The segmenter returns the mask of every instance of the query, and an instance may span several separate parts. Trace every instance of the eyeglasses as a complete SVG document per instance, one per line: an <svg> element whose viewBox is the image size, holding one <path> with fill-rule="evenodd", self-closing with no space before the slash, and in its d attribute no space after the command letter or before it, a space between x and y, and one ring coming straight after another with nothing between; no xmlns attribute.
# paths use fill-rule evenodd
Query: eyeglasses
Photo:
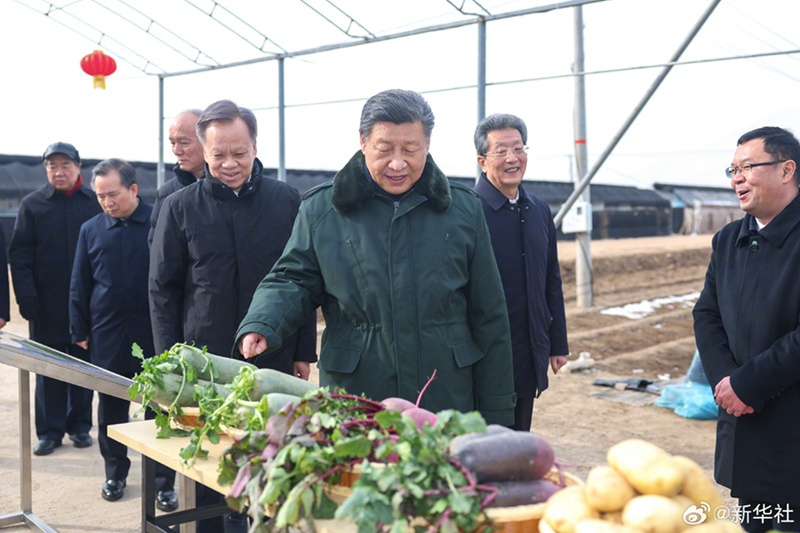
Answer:
<svg viewBox="0 0 800 533"><path fill-rule="evenodd" d="M782 163L788 160L777 160L775 161L766 162L758 163L745 163L741 165L737 166L732 166L725 169L725 173L728 178L731 179L739 173L745 174L749 174L754 167L764 166L777 164Z"/></svg>
<svg viewBox="0 0 800 533"><path fill-rule="evenodd" d="M526 155L528 151L528 146L517 146L512 149L506 148L500 148L491 152L487 152L483 155L499 159L504 159L508 157L509 153L513 151L514 155L517 157L522 157Z"/></svg>

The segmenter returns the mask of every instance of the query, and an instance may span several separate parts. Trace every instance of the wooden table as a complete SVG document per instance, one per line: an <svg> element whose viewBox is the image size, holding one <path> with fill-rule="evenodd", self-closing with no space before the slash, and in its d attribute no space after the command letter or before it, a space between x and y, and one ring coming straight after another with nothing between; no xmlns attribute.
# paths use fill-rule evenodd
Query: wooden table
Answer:
<svg viewBox="0 0 800 533"><path fill-rule="evenodd" d="M203 441L203 448L209 452L207 459L197 459L191 467L181 464L180 450L189 444L189 437L171 437L167 439L156 439L157 429L153 420L146 420L108 426L108 436L142 454L142 531L149 533L178 533L174 526L182 524L181 531L185 533L195 532L194 524L196 520L215 517L232 511L225 503L201 508L194 507L194 481L225 495L229 489L217 483L219 461L222 454L231 444L231 440L225 436L221 436L220 442L215 445L207 441ZM161 463L192 481L182 486L181 495L182 511L156 516L155 509L155 461Z"/></svg>

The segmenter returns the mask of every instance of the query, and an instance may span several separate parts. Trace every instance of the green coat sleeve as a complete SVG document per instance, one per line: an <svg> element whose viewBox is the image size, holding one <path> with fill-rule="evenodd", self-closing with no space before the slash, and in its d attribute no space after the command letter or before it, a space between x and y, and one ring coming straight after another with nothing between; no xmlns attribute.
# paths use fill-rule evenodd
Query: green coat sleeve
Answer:
<svg viewBox="0 0 800 533"><path fill-rule="evenodd" d="M469 320L474 342L486 354L475 366L474 377L477 409L488 423L511 425L514 421L514 409L516 402L513 377L513 363L509 322L506 303L500 275L492 249L490 237L481 206L478 204L476 244L470 266L469 283L467 287Z"/></svg>
<svg viewBox="0 0 800 533"><path fill-rule="evenodd" d="M244 335L251 332L259 333L267 339L267 354L280 347L283 339L297 330L320 305L324 286L314 245L313 230L313 223L308 203L304 201L301 206L291 235L282 255L255 291L248 311L239 326L233 351L234 357L241 357L238 348L239 342Z"/></svg>

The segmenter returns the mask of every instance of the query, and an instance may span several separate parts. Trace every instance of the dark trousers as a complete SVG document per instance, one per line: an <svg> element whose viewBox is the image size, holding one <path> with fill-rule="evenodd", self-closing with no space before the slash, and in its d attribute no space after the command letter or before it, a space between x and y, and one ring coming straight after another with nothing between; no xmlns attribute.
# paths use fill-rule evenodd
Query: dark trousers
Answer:
<svg viewBox="0 0 800 533"><path fill-rule="evenodd" d="M800 532L800 504L779 503L775 504L750 500L739 499L741 526L749 533L765 533L771 530L776 530L782 532Z"/></svg>
<svg viewBox="0 0 800 533"><path fill-rule="evenodd" d="M106 479L121 480L126 479L131 466L131 462L127 455L127 446L115 440L108 437L107 430L109 425L125 423L129 421L129 412L130 402L119 398L98 392L98 439L100 451L105 463L105 471Z"/></svg>
<svg viewBox="0 0 800 533"><path fill-rule="evenodd" d="M58 380L36 374L35 401L35 419L36 433L39 439L49 439L57 442L61 442L65 434L73 435L83 433L88 433L92 427L92 403L93 391ZM89 361L89 352L73 344L61 345L50 345L50 347L73 356L84 361Z"/></svg>
<svg viewBox="0 0 800 533"><path fill-rule="evenodd" d="M108 437L107 430L109 425L129 422L129 414L130 402L116 397L98 393L98 438L100 451L105 463L105 474L107 479L121 480L127 478L130 468L131 462L127 455L128 450L126 446ZM175 471L156 461L156 472L155 485L156 491L169 490L174 490ZM147 409L145 419L153 419L156 415L153 411Z"/></svg>
<svg viewBox="0 0 800 533"><path fill-rule="evenodd" d="M519 398L518 396L515 411L515 421L511 428L515 430L529 432L531 429L534 398Z"/></svg>

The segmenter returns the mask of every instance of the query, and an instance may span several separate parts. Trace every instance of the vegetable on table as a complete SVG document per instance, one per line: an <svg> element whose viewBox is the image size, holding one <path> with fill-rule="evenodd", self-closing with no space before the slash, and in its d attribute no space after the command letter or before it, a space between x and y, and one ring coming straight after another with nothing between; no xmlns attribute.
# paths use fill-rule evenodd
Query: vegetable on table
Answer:
<svg viewBox="0 0 800 533"><path fill-rule="evenodd" d="M683 469L685 474L685 480L680 495L687 497L696 505L700 505L704 502L708 504L712 510L724 505L724 501L714 482L709 478L698 464L687 457L675 455L673 458Z"/></svg>
<svg viewBox="0 0 800 533"><path fill-rule="evenodd" d="M516 481L486 482L498 489L497 497L488 505L491 507L508 507L537 504L547 501L552 495L563 488L549 480L544 478L540 479L535 479Z"/></svg>
<svg viewBox="0 0 800 533"><path fill-rule="evenodd" d="M577 525L581 520L599 518L601 513L587 505L584 486L571 486L557 492L549 499L542 520L558 533L575 533Z"/></svg>
<svg viewBox="0 0 800 533"><path fill-rule="evenodd" d="M621 511L627 502L636 495L636 491L619 471L608 465L599 465L594 467L589 471L585 484L585 497L590 506L602 512L610 512Z"/></svg>
<svg viewBox="0 0 800 533"><path fill-rule="evenodd" d="M629 439L616 444L607 451L608 465L598 465L591 469L579 497L575 491L567 495L561 490L548 500L540 528L541 532L572 533L743 533L743 528L734 522L719 520L713 512L724 502L712 479L693 461L685 457L673 455L656 445L640 439ZM696 509L702 509L706 513L697 513Z"/></svg>
<svg viewBox="0 0 800 533"><path fill-rule="evenodd" d="M142 360L142 371L135 376L128 392L131 399L141 398L142 408L134 413L135 417L152 402L158 403L162 408L149 407L157 411L156 422L159 439L174 436L190 436L190 443L180 451L182 460L188 463L207 456L207 451L201 447L204 440L217 444L225 428L234 428L247 431L265 429L269 417L291 401L299 401L301 396L316 386L304 380L274 371L263 371L249 363L215 355L187 344L179 343L161 354L148 359L144 357L140 348L134 344L134 355ZM189 430L173 426L170 421L184 421L183 408L197 407L200 413L196 427Z"/></svg>
<svg viewBox="0 0 800 533"><path fill-rule="evenodd" d="M317 390L317 386L309 381L272 369L265 368L254 370L254 381L251 393L252 397L260 397L266 394L273 393L281 393L300 397L304 396L307 392Z"/></svg>
<svg viewBox="0 0 800 533"><path fill-rule="evenodd" d="M545 439L533 433L518 431L500 431L476 438L457 442L450 447L451 455L472 472L480 482L497 481L510 481L541 478L554 466L555 458L553 449Z"/></svg>
<svg viewBox="0 0 800 533"><path fill-rule="evenodd" d="M200 349L192 345L180 343L170 348L169 353L174 353L177 358L191 367L199 379L213 382L230 383L238 376L241 368L246 367L256 370L257 368L253 364L243 361L211 354L204 349ZM182 364L176 367L177 373L182 375Z"/></svg>
<svg viewBox="0 0 800 533"><path fill-rule="evenodd" d="M647 494L634 497L628 502L623 510L622 517L623 524L647 533L679 533L685 529L687 524L683 521L683 514L685 510L669 497L658 495Z"/></svg>
<svg viewBox="0 0 800 533"><path fill-rule="evenodd" d="M415 531L477 531L491 523L484 511L496 496L497 488L478 483L470 472L447 454L447 445L454 437L467 433L485 431L485 422L478 412L462 413L451 410L438 412L436 425L424 424L420 430L413 420L396 411L382 411L374 414L382 429L394 432L399 438L394 442L384 443L387 450L397 453L400 460L396 463L388 463L377 466L367 462L362 463L361 477L352 485L353 494L339 506L334 517L338 519L350 519L358 525L360 531L406 531L413 525Z"/></svg>
<svg viewBox="0 0 800 533"><path fill-rule="evenodd" d="M641 494L661 495L671 497L677 495L682 489L685 475L682 467L669 453L657 446L644 440L630 439L612 446L607 453L607 459L609 464L625 476L629 483Z"/></svg>
<svg viewBox="0 0 800 533"><path fill-rule="evenodd" d="M325 485L338 482L344 470L365 460L379 460L389 453L387 434L381 431L374 416L384 408L377 402L338 390L333 393L325 388L309 392L297 402L285 405L279 413L270 417L264 431L251 431L235 439L233 444L221 457L219 484L232 486L226 499L230 507L236 510L246 509L253 522L252 531L265 531L265 505L276 510L271 523L278 528L294 524L304 518L312 516L319 518L332 517L336 505L324 492Z"/></svg>
<svg viewBox="0 0 800 533"><path fill-rule="evenodd" d="M166 374L162 376L163 384L163 388L158 388L152 392L152 400L162 406L168 407L174 404L181 407L186 407L197 406L195 387L206 389L212 388L218 394L225 397L230 392L224 385L199 379L192 384L183 379L178 374Z"/></svg>

